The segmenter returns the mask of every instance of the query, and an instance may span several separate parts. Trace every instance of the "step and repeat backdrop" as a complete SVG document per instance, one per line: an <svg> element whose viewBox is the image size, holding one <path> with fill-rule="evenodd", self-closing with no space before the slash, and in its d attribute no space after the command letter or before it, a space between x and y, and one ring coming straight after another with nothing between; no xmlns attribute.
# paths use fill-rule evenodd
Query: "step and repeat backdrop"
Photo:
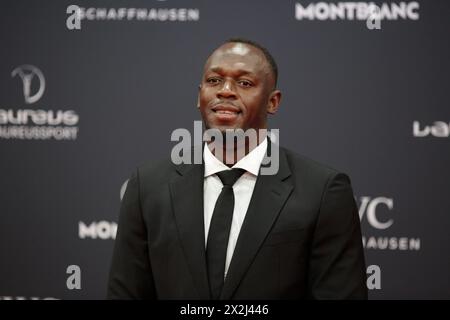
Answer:
<svg viewBox="0 0 450 320"><path fill-rule="evenodd" d="M192 132L200 115L196 107L198 87L204 62L213 49L230 37L243 37L259 42L270 50L279 65L279 88L283 94L280 111L269 119L269 126L280 130L280 143L286 147L349 174L359 208L367 266L367 283L370 299L450 299L450 37L450 1L384 1L364 2L267 0L263 1L174 0L32 1L15 0L0 3L0 299L105 299L107 278L116 231L121 196L131 173L139 164L168 156L175 143L169 138L176 128L185 128Z"/></svg>

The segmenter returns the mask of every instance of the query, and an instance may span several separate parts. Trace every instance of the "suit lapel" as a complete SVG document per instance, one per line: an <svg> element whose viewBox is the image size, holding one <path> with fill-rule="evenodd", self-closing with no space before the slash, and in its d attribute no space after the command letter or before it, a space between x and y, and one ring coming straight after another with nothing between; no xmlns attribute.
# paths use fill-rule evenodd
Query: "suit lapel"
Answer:
<svg viewBox="0 0 450 320"><path fill-rule="evenodd" d="M285 152L280 147L279 160L280 167L277 174L273 175L259 175L257 179L251 200L241 229L221 295L221 299L231 299L234 293L252 262L264 240L279 214L284 204L292 191L293 187L291 183L286 178L290 175L290 171Z"/></svg>
<svg viewBox="0 0 450 320"><path fill-rule="evenodd" d="M188 264L200 299L210 299L205 254L204 227L203 191L204 169L204 164L201 165L182 165L177 167L177 170L180 175L170 182L170 186L174 213L180 239L184 252L186 260Z"/></svg>

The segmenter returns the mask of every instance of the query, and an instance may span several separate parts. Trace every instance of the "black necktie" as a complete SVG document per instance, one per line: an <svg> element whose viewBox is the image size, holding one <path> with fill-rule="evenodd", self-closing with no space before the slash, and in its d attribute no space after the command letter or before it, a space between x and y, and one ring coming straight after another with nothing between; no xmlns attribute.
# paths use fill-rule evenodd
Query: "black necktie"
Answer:
<svg viewBox="0 0 450 320"><path fill-rule="evenodd" d="M224 282L224 276L226 256L229 237L234 207L234 198L233 185L245 171L244 169L232 169L216 173L222 182L223 186L222 190L215 205L208 233L207 248L206 252L209 282L211 295L212 299L219 299Z"/></svg>

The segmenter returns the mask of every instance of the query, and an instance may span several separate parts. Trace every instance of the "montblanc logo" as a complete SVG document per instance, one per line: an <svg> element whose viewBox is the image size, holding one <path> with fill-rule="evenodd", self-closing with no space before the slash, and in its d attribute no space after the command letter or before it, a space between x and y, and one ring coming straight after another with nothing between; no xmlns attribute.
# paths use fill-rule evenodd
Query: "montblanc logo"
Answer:
<svg viewBox="0 0 450 320"><path fill-rule="evenodd" d="M419 20L419 3L415 1L412 2L384 3L376 5L372 2L341 2L333 3L324 2L310 3L306 5L299 3L295 3L295 20L366 20L373 16L373 18L383 20Z"/></svg>
<svg viewBox="0 0 450 320"><path fill-rule="evenodd" d="M117 231L117 223L115 222L102 221L86 223L82 221L79 221L78 230L78 235L80 239L99 239L104 240L111 239L115 239Z"/></svg>
<svg viewBox="0 0 450 320"><path fill-rule="evenodd" d="M380 236L383 233L388 231L394 224L394 218L395 214L394 207L394 200L392 197L380 196L375 197L367 196L363 196L359 198L359 215L362 223L366 220L368 225L372 228L367 229L363 224L363 230L370 231L368 232L375 230L378 235L376 236L364 234L362 238L364 249L390 250L413 251L420 251L421 243L421 239L416 237L386 235Z"/></svg>
<svg viewBox="0 0 450 320"><path fill-rule="evenodd" d="M441 138L446 138L450 137L450 122L439 121L435 121L432 125L424 125L422 126L419 121L414 121L413 124L413 136L416 137L424 137L431 136Z"/></svg>
<svg viewBox="0 0 450 320"><path fill-rule="evenodd" d="M25 104L29 105L33 105L33 109L25 108L0 108L0 139L42 140L47 140L51 139L58 140L76 140L78 133L78 129L79 115L73 110L50 110L41 106L36 106L36 104L43 96L46 89L46 82L43 71L35 66L26 64L14 68L11 73L12 78L16 78L21 80L21 85L17 91L22 93Z"/></svg>
<svg viewBox="0 0 450 320"><path fill-rule="evenodd" d="M34 66L30 65L22 65L13 70L11 75L14 77L18 74L22 80L23 84L23 91L25 103L30 104L37 102L42 96L45 90L45 79L43 74L40 69ZM39 88L36 93L32 94L31 91L31 85L34 78L38 79Z"/></svg>

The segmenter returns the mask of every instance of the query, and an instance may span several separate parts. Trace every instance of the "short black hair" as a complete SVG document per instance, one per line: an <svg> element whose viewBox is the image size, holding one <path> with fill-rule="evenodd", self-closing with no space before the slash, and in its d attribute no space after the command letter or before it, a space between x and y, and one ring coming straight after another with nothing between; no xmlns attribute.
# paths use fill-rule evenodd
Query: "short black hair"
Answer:
<svg viewBox="0 0 450 320"><path fill-rule="evenodd" d="M278 69L277 64L274 58L268 50L257 42L248 39L237 37L235 38L231 38L225 41L223 44L232 43L241 43L250 45L257 48L258 49L263 53L267 61L268 62L274 77L275 82L275 86L276 88L278 77Z"/></svg>

